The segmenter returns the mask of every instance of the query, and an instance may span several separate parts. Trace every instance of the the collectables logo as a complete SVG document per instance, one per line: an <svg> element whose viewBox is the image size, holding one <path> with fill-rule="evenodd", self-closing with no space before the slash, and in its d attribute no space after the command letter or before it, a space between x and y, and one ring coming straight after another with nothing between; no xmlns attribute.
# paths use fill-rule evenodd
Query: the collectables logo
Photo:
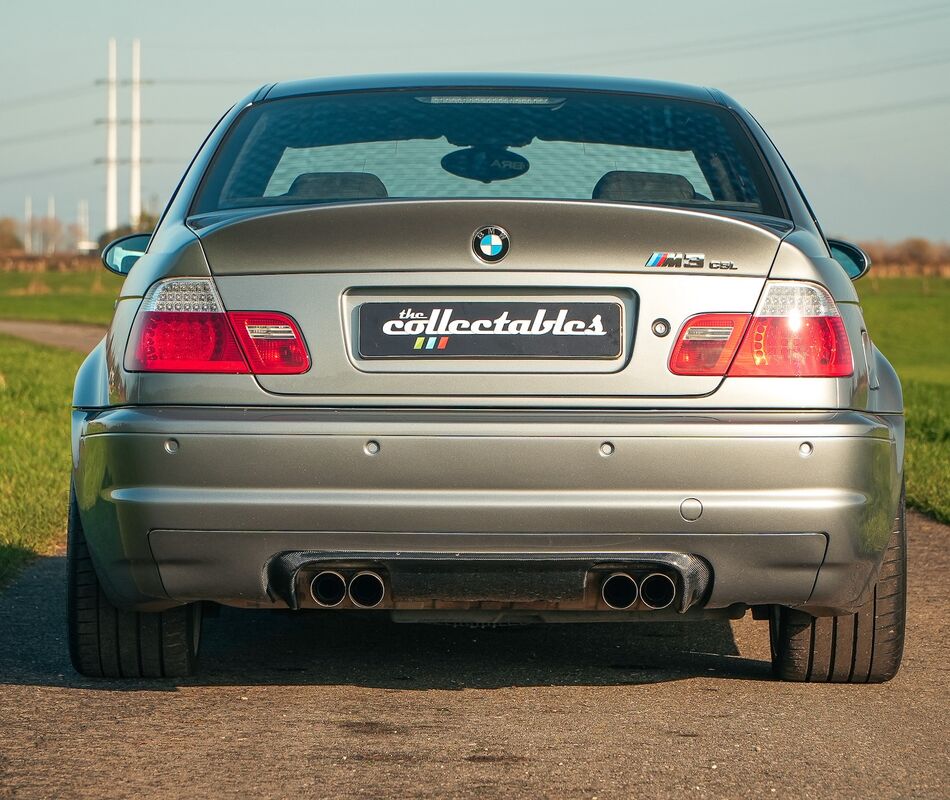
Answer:
<svg viewBox="0 0 950 800"><path fill-rule="evenodd" d="M595 314L590 321L582 319L569 319L569 311L563 308L558 310L553 318L549 318L547 309L539 309L532 318L512 318L507 310L493 318L479 318L473 319L453 318L456 312L453 308L435 308L429 312L416 312L410 307L400 311L396 318L383 322L382 331L387 335L545 335L563 336L588 335L602 336L606 334L600 314Z"/></svg>
<svg viewBox="0 0 950 800"><path fill-rule="evenodd" d="M534 336L606 336L601 314L594 314L590 320L571 318L569 310L562 308L556 312L540 309L530 318L518 318L505 311L493 318L478 318L470 319L455 316L457 312L452 308L435 308L428 312L414 311L410 306L401 310L395 318L385 321L382 325L382 332L388 336L413 336L417 338L412 349L445 350L450 336L509 336L513 335Z"/></svg>
<svg viewBox="0 0 950 800"><path fill-rule="evenodd" d="M363 303L359 309L358 350L362 358L435 357L461 359L495 358L500 359L574 359L617 358L623 351L623 306L612 299L603 301L551 299L531 302L508 298L488 300L444 300L440 302L410 301Z"/></svg>

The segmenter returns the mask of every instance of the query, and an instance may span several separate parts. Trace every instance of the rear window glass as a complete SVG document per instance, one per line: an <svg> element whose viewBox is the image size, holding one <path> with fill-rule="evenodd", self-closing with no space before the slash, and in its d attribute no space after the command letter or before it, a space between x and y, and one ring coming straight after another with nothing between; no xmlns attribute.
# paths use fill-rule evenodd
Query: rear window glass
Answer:
<svg viewBox="0 0 950 800"><path fill-rule="evenodd" d="M396 199L557 199L590 200L719 209L782 216L782 210L757 149L731 112L716 105L620 93L467 89L463 91L399 90L293 97L252 105L233 125L207 174L192 212L198 213L237 208Z"/></svg>

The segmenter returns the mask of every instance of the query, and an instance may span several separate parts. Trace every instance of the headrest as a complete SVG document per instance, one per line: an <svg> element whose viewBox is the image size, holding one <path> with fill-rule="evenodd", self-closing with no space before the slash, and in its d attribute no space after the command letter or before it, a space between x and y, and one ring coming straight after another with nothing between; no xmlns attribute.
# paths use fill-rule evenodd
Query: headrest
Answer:
<svg viewBox="0 0 950 800"><path fill-rule="evenodd" d="M665 173L628 171L612 171L607 173L598 181L592 193L593 199L629 202L672 202L695 199L695 192L691 183L683 175Z"/></svg>
<svg viewBox="0 0 950 800"><path fill-rule="evenodd" d="M388 192L379 177L372 173L358 172L317 172L298 175L285 195L310 200L346 200L388 198Z"/></svg>

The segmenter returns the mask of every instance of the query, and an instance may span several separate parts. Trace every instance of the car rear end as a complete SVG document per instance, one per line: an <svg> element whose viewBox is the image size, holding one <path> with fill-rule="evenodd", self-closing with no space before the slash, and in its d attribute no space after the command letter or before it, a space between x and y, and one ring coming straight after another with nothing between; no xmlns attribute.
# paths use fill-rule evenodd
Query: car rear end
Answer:
<svg viewBox="0 0 950 800"><path fill-rule="evenodd" d="M238 606L351 611L378 608L403 621L499 622L682 619L736 616L773 605L841 615L867 602L891 533L901 479L902 416L893 374L870 343L853 288L810 220L798 219L764 139L748 120L711 100L569 89L410 86L367 93L276 92L234 116L181 219L167 219L126 282L106 344L84 370L108 377L98 405L77 400L75 486L93 560L112 603L148 611L204 600Z"/></svg>

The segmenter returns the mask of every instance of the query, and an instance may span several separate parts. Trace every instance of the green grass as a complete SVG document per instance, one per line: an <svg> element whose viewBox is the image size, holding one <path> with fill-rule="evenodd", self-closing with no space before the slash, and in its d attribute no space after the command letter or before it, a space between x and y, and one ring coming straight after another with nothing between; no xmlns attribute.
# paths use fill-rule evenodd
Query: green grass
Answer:
<svg viewBox="0 0 950 800"><path fill-rule="evenodd" d="M61 349L29 344L13 338L0 336L0 433L0 586L4 583L22 563L38 553L50 553L63 542L70 470L69 414L73 377L83 359L81 354Z"/></svg>
<svg viewBox="0 0 950 800"><path fill-rule="evenodd" d="M873 280L870 276L857 283L869 331L874 342L898 371L904 391L907 429L906 471L908 503L944 522L950 522L950 280L901 278Z"/></svg>
<svg viewBox="0 0 950 800"><path fill-rule="evenodd" d="M0 419L0 437L0 586L20 564L37 553L49 553L62 543L68 490L69 456L69 402L73 377L83 357L79 354L25 343L0 335ZM908 501L911 505L950 523L950 285L948 280L865 278L857 284L872 338L900 372L905 394L908 441L906 457ZM104 273L0 274L0 317L107 324L111 314L112 302L122 280Z"/></svg>
<svg viewBox="0 0 950 800"><path fill-rule="evenodd" d="M0 319L23 319L107 325L112 315L114 300L124 279L100 269L89 272L57 273L0 273Z"/></svg>

